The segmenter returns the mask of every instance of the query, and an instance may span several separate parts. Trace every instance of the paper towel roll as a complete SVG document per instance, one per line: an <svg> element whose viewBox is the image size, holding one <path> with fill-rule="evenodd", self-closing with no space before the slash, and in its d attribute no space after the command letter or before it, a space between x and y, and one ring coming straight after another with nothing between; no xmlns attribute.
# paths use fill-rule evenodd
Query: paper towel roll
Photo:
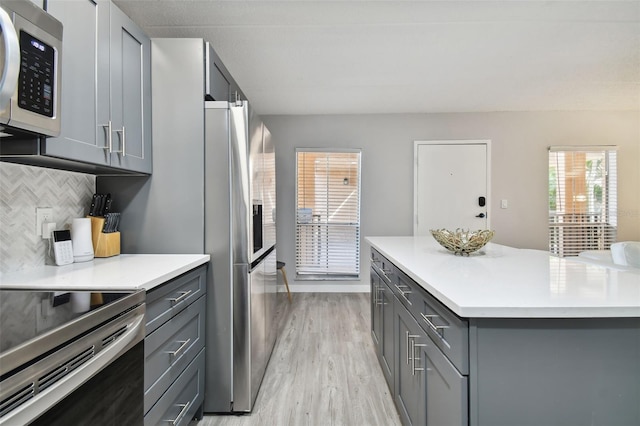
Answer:
<svg viewBox="0 0 640 426"><path fill-rule="evenodd" d="M94 258L94 254L91 231L91 222L90 218L74 218L72 222L71 235L74 258L74 262L83 262L92 260Z"/></svg>

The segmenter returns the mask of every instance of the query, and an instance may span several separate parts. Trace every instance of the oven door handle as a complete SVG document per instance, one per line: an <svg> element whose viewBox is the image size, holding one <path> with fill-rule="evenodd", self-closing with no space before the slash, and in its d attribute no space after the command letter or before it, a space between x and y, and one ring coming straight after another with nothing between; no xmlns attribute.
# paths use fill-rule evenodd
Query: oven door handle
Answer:
<svg viewBox="0 0 640 426"><path fill-rule="evenodd" d="M28 424L43 414L95 375L144 338L145 308L144 303L120 318L117 322L122 322L122 326L127 325L127 331L99 352L90 360L47 389L39 393L35 397L16 408L0 418L0 425Z"/></svg>

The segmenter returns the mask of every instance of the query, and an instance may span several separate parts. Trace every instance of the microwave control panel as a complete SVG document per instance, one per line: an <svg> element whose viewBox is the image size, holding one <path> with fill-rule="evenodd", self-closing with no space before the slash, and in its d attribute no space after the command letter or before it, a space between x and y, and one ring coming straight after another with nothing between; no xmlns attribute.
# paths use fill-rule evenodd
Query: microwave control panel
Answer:
<svg viewBox="0 0 640 426"><path fill-rule="evenodd" d="M18 95L18 103L19 107L47 117L54 117L54 87L55 55L55 49L40 40L21 30L20 35L21 65L19 74Z"/></svg>

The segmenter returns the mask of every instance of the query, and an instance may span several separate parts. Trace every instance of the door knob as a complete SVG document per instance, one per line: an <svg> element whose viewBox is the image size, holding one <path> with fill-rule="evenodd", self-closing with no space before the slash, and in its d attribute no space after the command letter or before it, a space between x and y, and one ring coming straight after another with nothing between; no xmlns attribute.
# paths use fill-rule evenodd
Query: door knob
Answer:
<svg viewBox="0 0 640 426"><path fill-rule="evenodd" d="M474 217L483 218L485 217L485 214L483 213L481 213L477 215Z"/></svg>

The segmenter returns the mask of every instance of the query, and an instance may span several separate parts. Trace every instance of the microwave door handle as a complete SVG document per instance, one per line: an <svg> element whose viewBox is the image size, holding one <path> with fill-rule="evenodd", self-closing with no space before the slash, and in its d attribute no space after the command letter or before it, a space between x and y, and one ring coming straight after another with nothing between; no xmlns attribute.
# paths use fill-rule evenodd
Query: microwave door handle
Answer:
<svg viewBox="0 0 640 426"><path fill-rule="evenodd" d="M18 79L20 67L20 48L17 34L10 17L5 10L0 7L0 27L2 34L2 42L5 54L2 60L4 65L0 77L0 110L4 110L8 106L11 99L16 90L18 83Z"/></svg>

